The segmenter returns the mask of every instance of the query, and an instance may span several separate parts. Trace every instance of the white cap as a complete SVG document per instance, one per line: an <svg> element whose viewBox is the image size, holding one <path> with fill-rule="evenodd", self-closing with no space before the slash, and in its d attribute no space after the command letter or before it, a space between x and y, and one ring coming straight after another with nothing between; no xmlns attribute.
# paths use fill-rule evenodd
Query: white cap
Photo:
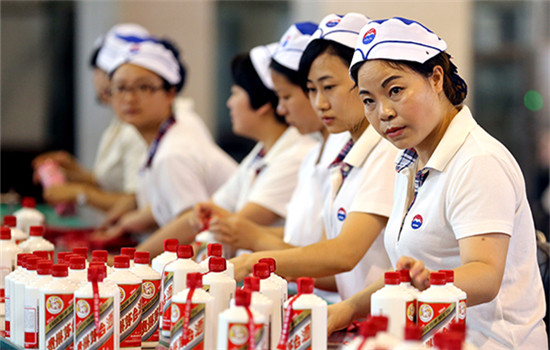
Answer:
<svg viewBox="0 0 550 350"><path fill-rule="evenodd" d="M277 47L278 43L270 43L272 44L258 46L251 49L249 54L253 65L256 71L262 82L268 89L273 90L274 86L269 69L269 66L271 62L271 58Z"/></svg>
<svg viewBox="0 0 550 350"><path fill-rule="evenodd" d="M152 41L144 41L140 43L135 43L128 46L121 55L117 58L113 64L113 69L110 73L117 69L121 65L127 63L133 64L147 69L157 74L166 80L170 84L175 85L179 83L182 79L179 66L178 61L172 52L160 43Z"/></svg>
<svg viewBox="0 0 550 350"><path fill-rule="evenodd" d="M121 55L128 46L136 42L140 42L150 37L149 32L143 27L137 24L129 23L125 23L116 25L109 30L104 39L100 44L101 47L97 57L97 66L106 72L110 72L114 69L113 65L118 57L120 55ZM94 45L98 43L97 39Z"/></svg>
<svg viewBox="0 0 550 350"><path fill-rule="evenodd" d="M316 32L312 36L310 42L318 39L331 40L351 48L355 48L357 37L362 27L368 23L370 19L362 14L350 12L345 15L330 14L323 18Z"/></svg>
<svg viewBox="0 0 550 350"><path fill-rule="evenodd" d="M285 67L295 71L298 71L300 59L312 35L318 27L317 24L310 22L301 22L292 25L284 34L281 38L275 51L272 57L273 60Z"/></svg>
<svg viewBox="0 0 550 350"><path fill-rule="evenodd" d="M355 52L351 63L350 68L356 64L363 61L376 59L397 60L414 61L412 62L424 63L429 59L446 50L447 46L446 42L440 38L430 30L418 22L398 17L381 20L373 20L363 27L357 40Z"/></svg>

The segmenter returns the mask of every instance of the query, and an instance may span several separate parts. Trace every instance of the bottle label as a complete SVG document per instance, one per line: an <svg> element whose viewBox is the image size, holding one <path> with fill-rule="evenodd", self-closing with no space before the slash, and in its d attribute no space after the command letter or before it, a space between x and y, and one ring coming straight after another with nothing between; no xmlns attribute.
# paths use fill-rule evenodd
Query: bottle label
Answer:
<svg viewBox="0 0 550 350"><path fill-rule="evenodd" d="M121 306L120 307L120 347L141 347L141 283L137 284L120 284L119 286Z"/></svg>
<svg viewBox="0 0 550 350"><path fill-rule="evenodd" d="M160 300L160 286L161 282L159 278L155 280L143 280L142 287L142 319L141 323L142 335L142 342L155 342L159 341L159 328Z"/></svg>
<svg viewBox="0 0 550 350"><path fill-rule="evenodd" d="M311 326L312 328L312 313L311 309L306 309L302 310L292 309L290 318L289 329L287 347L288 350L294 349L298 350L312 350Z"/></svg>
<svg viewBox="0 0 550 350"><path fill-rule="evenodd" d="M115 319L114 310L114 297L99 298L99 331L95 328L94 315L92 306L94 302L93 296L89 298L75 298L75 350L100 349L114 349L114 323Z"/></svg>
<svg viewBox="0 0 550 350"><path fill-rule="evenodd" d="M412 300L414 301L410 301L406 302L406 325L416 325L417 321L416 302L416 300Z"/></svg>
<svg viewBox="0 0 550 350"><path fill-rule="evenodd" d="M8 339L11 335L11 330L10 332L11 326L11 299L9 294L6 294L5 299L5 334Z"/></svg>
<svg viewBox="0 0 550 350"><path fill-rule="evenodd" d="M69 349L73 349L73 335L74 317L73 313L74 309L73 299L73 294L44 294L45 316L45 350Z"/></svg>
<svg viewBox="0 0 550 350"><path fill-rule="evenodd" d="M418 305L418 324L422 329L422 339L424 343L430 347L433 347L433 338L435 334L449 329L449 325L456 317L456 303L420 302L419 300Z"/></svg>
<svg viewBox="0 0 550 350"><path fill-rule="evenodd" d="M206 242L201 242L195 241L193 244L195 260L198 264L199 263L207 259L207 249L208 243Z"/></svg>
<svg viewBox="0 0 550 350"><path fill-rule="evenodd" d="M229 323L228 327L227 350L237 350L248 349L248 343L249 338L248 329L248 324L244 323ZM254 329L255 335L254 337L255 349L265 349L268 347L267 340L267 335L266 328L264 324L254 324Z"/></svg>
<svg viewBox="0 0 550 350"><path fill-rule="evenodd" d="M191 350L204 350L204 337L205 315L205 303L192 303L190 308L189 319L187 334L187 344L183 345L183 327L185 315L185 309L186 303L172 303L171 319L172 323L170 350L176 350L180 349Z"/></svg>
<svg viewBox="0 0 550 350"><path fill-rule="evenodd" d="M38 334L38 319L37 306L35 305L32 306L27 304L24 309L24 347L28 349L33 349L38 348L38 341L39 343Z"/></svg>
<svg viewBox="0 0 550 350"><path fill-rule="evenodd" d="M161 330L170 331L171 326L170 319L171 315L170 314L171 300L173 292L174 274L171 272L164 271L163 280L163 298L162 313Z"/></svg>
<svg viewBox="0 0 550 350"><path fill-rule="evenodd" d="M459 300L458 309L458 318L457 322L460 324L465 324L466 320L467 300L465 299L461 299Z"/></svg>

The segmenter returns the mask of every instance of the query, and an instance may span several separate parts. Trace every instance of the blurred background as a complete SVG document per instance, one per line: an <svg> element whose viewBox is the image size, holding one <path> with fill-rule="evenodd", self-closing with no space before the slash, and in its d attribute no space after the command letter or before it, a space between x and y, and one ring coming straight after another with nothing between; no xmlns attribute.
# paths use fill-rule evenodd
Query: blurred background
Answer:
<svg viewBox="0 0 550 350"><path fill-rule="evenodd" d="M117 23L134 22L143 25L155 36L171 38L179 47L188 70L188 79L182 95L194 98L196 111L202 116L220 145L239 161L253 145L250 141L233 136L225 102L229 95L230 83L229 62L236 53L246 51L257 45L277 41L291 23L297 21L319 21L328 13L360 12L374 19L399 16L418 20L445 39L462 76L469 84L468 104L480 124L509 148L523 169L530 201L537 227L548 236L550 230L548 222L550 142L550 1L478 1L474 0L452 1L304 1L300 0L256 1L2 1L0 3L1 21L1 193L14 192L41 198L41 187L32 184L30 161L38 154L48 150L64 149L76 155L81 163L91 168L101 133L113 116L112 111L96 103L92 86L92 75L89 61L94 41Z"/></svg>

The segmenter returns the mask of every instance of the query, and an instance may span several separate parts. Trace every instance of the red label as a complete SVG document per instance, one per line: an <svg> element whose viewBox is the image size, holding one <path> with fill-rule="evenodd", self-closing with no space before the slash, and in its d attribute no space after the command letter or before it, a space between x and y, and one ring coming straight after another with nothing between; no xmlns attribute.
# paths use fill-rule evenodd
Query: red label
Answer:
<svg viewBox="0 0 550 350"><path fill-rule="evenodd" d="M416 300L412 300L414 301L410 301L406 302L406 325L414 325L417 323L416 316L417 318L416 309Z"/></svg>
<svg viewBox="0 0 550 350"><path fill-rule="evenodd" d="M418 301L418 324L422 329L422 338L424 343L430 347L433 347L433 338L435 334L444 331L448 331L450 323L456 318L456 303L428 303Z"/></svg>
<svg viewBox="0 0 550 350"><path fill-rule="evenodd" d="M163 296L162 311L161 331L168 332L167 337L171 329L171 325L170 321L171 317L170 312L172 295L173 293L173 272L164 271L163 282L163 287L162 294Z"/></svg>
<svg viewBox="0 0 550 350"><path fill-rule="evenodd" d="M248 324L244 323L229 323L228 327L227 340L227 350L237 350L248 349L248 342L249 338L248 329ZM267 335L266 328L264 324L254 324L254 329L255 349L267 349Z"/></svg>
<svg viewBox="0 0 550 350"><path fill-rule="evenodd" d="M142 287L142 319L141 323L142 335L142 342L155 342L159 340L159 326L160 304L160 291L161 279L155 280L143 280Z"/></svg>
<svg viewBox="0 0 550 350"><path fill-rule="evenodd" d="M44 297L45 313L45 346L46 350L68 349L73 349L73 335L74 317L73 312L74 308L73 299L73 294L46 294Z"/></svg>
<svg viewBox="0 0 550 350"><path fill-rule="evenodd" d="M311 327L312 313L311 309L307 309L301 310L292 309L290 319L289 329L288 334L287 349L290 350L298 349L303 350L312 350L311 346L312 341L311 336Z"/></svg>
<svg viewBox="0 0 550 350"><path fill-rule="evenodd" d="M466 320L466 314L467 304L467 300L465 299L461 299L460 301L459 299L458 310L458 316L457 323L461 324L465 324Z"/></svg>
<svg viewBox="0 0 550 350"><path fill-rule="evenodd" d="M141 347L141 283L137 284L119 284L120 298L121 303L120 310L120 348L129 347Z"/></svg>
<svg viewBox="0 0 550 350"><path fill-rule="evenodd" d="M5 288L0 288L0 303L5 303Z"/></svg>
<svg viewBox="0 0 550 350"><path fill-rule="evenodd" d="M192 302L189 316L187 334L187 344L183 345L183 327L185 315L185 303L172 303L171 312L171 318L172 326L171 335L170 350L176 350L180 349L191 350L204 350L204 334L205 312L205 303L200 303L196 304Z"/></svg>
<svg viewBox="0 0 550 350"><path fill-rule="evenodd" d="M95 327L93 308L94 299L92 297L88 298L75 298L75 350L100 349L114 349L114 297L103 298L99 298L99 330Z"/></svg>

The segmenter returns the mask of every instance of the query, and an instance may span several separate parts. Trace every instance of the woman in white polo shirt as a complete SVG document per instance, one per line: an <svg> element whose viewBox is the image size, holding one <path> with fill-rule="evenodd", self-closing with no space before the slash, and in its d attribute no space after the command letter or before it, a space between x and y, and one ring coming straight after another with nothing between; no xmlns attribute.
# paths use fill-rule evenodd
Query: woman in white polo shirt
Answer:
<svg viewBox="0 0 550 350"><path fill-rule="evenodd" d="M250 138L258 142L249 154L241 162L236 173L218 190L213 194L210 200L198 203L196 212L182 215L165 227L158 231L147 241L140 245L139 249L149 250L153 254L162 250L162 241L166 238L177 238L183 243L191 243L198 232L203 228L202 223L206 222L212 215L229 215L234 213L262 225L283 226L286 215L286 206L296 185L298 169L304 157L315 144L314 138L300 134L294 127L290 127L285 123L284 118L276 113L277 101L269 71L269 65L275 44L267 46L257 46L248 53L237 55L230 64L234 83L231 89L231 95L227 102L232 120L233 133Z"/></svg>
<svg viewBox="0 0 550 350"><path fill-rule="evenodd" d="M466 84L457 74L456 68L445 51L447 47L445 42L418 22L400 18L372 21L361 30L350 72L357 83L367 118L381 135L403 151L397 163L394 207L386 228L385 245L393 265L396 269L409 268L414 284L421 289L426 289L430 270L455 269L454 283L467 293L467 339L480 349L547 349L546 333L544 327L545 299L536 257L535 229L526 196L524 180L520 168L508 150L475 122L468 108L462 104L467 92ZM331 331L344 326L354 318L368 314L370 294L382 284L374 284L350 299L331 308L329 323Z"/></svg>
<svg viewBox="0 0 550 350"><path fill-rule="evenodd" d="M263 257L273 257L277 262L277 272L285 276L294 277L304 276L323 277L335 275L336 287L342 299L349 297L380 276L391 265L383 246L382 232L392 207L393 171L393 161L397 153L395 148L379 136L364 117L361 103L348 72L356 39L360 29L369 21L364 15L349 12L346 16L328 15L322 21L301 58L300 69L312 105L331 134L348 130L352 138L341 151L330 170L330 189L323 213L327 240L304 247L278 251L260 252L234 259L236 278L242 278L249 273L254 263ZM334 279L328 279L329 285L323 283L320 287L334 287Z"/></svg>
<svg viewBox="0 0 550 350"><path fill-rule="evenodd" d="M236 169L235 161L207 137L174 116L173 103L177 92L182 89L185 79L185 70L179 59L179 52L167 41L148 40L142 42L138 42L128 47L126 53L118 58L111 72L111 83L113 108L120 119L134 126L145 140L148 145L148 153L140 170L136 209L123 215L117 223L107 229L104 238L115 237L123 233L144 233L165 225L180 215L192 209L195 203L206 200L224 183L228 180Z"/></svg>

